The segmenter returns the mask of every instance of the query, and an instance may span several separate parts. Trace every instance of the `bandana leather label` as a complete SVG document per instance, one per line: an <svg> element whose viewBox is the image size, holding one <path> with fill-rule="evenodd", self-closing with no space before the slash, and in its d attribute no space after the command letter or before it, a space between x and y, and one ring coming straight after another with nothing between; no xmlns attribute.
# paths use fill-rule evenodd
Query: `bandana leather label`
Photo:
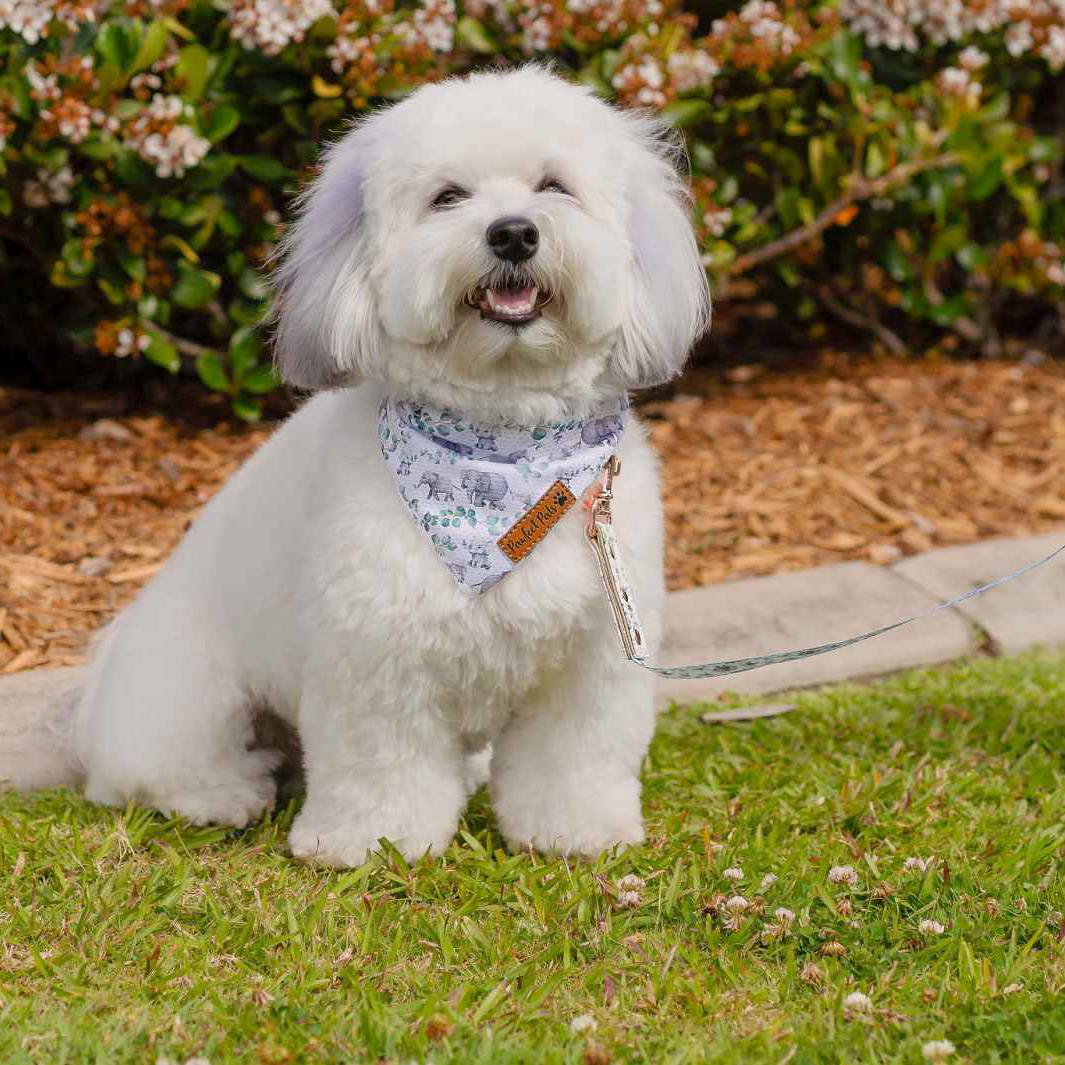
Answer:
<svg viewBox="0 0 1065 1065"><path fill-rule="evenodd" d="M463 591L480 594L501 580L540 543L601 472L608 458L617 448L625 427L627 398L623 396L609 402L586 418L532 426L473 422L457 412L386 396L379 410L378 433L382 453L406 507Z"/></svg>
<svg viewBox="0 0 1065 1065"><path fill-rule="evenodd" d="M560 481L556 481L527 513L496 542L512 562L517 563L527 556L576 501L575 495Z"/></svg>

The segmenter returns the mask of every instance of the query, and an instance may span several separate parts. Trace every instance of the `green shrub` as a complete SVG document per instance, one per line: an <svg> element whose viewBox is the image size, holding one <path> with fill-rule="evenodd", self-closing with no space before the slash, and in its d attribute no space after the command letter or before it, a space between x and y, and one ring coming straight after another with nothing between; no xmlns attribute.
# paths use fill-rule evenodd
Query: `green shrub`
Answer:
<svg viewBox="0 0 1065 1065"><path fill-rule="evenodd" d="M674 0L465 0L399 0L231 0L0 0L0 305L8 346L73 344L87 356L148 359L171 372L193 363L206 386L227 393L242 416L256 417L259 397L275 386L259 333L267 302L266 267L292 194L312 171L318 145L356 111L408 92L419 83L482 65L543 58L625 104L657 109L685 130L691 153L698 229L714 284L731 298L770 297L781 316L815 327L826 310L901 347L900 332L924 340L943 334L994 350L1002 329L1061 316L1065 281L1065 178L1061 167L1065 103L1065 0L864 0L707 3L683 10Z"/></svg>

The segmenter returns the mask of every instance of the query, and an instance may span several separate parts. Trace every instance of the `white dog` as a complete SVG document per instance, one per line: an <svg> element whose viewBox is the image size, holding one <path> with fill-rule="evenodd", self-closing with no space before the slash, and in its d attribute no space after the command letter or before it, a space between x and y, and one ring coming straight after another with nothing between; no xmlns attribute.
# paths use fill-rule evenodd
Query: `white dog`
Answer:
<svg viewBox="0 0 1065 1065"><path fill-rule="evenodd" d="M654 727L653 678L624 659L585 535L586 512L576 505L513 567L490 542L469 547L469 566L446 562L455 505L501 532L511 498L523 515L562 439L593 474L616 445L623 468L614 504L618 534L653 649L663 600L661 519L654 457L623 401L626 391L676 375L710 315L707 291L671 142L652 119L614 110L591 93L533 66L428 86L366 120L329 149L285 244L278 274L277 365L290 383L324 392L305 404L212 501L162 571L103 636L71 725L88 798L112 805L134 800L197 821L244 825L273 805L275 754L249 749L252 706L264 702L299 732L308 793L289 836L293 855L339 866L357 865L386 836L408 859L448 847L470 790L469 756L491 744L489 789L499 824L510 846L585 855L642 840L639 770ZM477 446L526 480L519 488L469 458ZM457 463L455 471L425 470L422 429L442 447L431 461ZM507 432L533 447L498 451ZM381 454L399 440L408 446L396 463ZM441 417L463 434L419 423Z"/></svg>

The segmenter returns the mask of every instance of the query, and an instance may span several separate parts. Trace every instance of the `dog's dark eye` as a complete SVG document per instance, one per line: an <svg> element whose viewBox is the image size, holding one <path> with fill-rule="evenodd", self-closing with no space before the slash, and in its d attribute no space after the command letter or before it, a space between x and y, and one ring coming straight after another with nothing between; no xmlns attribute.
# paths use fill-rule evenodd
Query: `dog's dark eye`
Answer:
<svg viewBox="0 0 1065 1065"><path fill-rule="evenodd" d="M544 179L537 187L536 192L550 192L565 195L570 195L569 191L561 182L556 179L548 177Z"/></svg>
<svg viewBox="0 0 1065 1065"><path fill-rule="evenodd" d="M435 210L451 208L469 198L469 193L465 190L457 186L447 186L438 192L432 201L432 208Z"/></svg>

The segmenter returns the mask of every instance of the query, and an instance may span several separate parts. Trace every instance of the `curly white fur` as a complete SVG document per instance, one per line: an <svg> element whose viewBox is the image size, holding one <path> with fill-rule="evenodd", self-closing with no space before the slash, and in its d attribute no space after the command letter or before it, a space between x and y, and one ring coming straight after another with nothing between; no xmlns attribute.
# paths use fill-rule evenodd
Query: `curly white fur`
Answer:
<svg viewBox="0 0 1065 1065"><path fill-rule="evenodd" d="M588 855L643 839L638 772L654 726L651 676L623 659L576 510L502 584L480 597L464 596L406 512L377 448L376 407L385 393L424 399L484 419L537 421L582 415L610 395L675 375L709 316L707 293L671 143L649 119L615 111L586 91L533 67L431 85L365 121L328 149L285 247L278 273L278 365L294 384L328 390L305 404L215 497L162 571L104 635L75 714L74 741L89 798L106 803L140 802L201 822L247 823L273 804L272 755L248 750L252 705L264 701L297 729L303 745L308 794L290 834L292 853L340 867L359 863L386 836L409 858L448 847L471 786L469 756L492 743L488 782L496 816L509 845ZM651 639L657 635L663 598L661 524L655 461L635 421L623 439L616 508L619 536ZM484 320L466 295L499 267L485 240L486 227L497 217L519 214L534 220L542 235L531 276L554 297L539 319L519 329ZM440 187L460 185L469 196L444 212L430 207ZM547 177L566 187L538 190Z"/></svg>

